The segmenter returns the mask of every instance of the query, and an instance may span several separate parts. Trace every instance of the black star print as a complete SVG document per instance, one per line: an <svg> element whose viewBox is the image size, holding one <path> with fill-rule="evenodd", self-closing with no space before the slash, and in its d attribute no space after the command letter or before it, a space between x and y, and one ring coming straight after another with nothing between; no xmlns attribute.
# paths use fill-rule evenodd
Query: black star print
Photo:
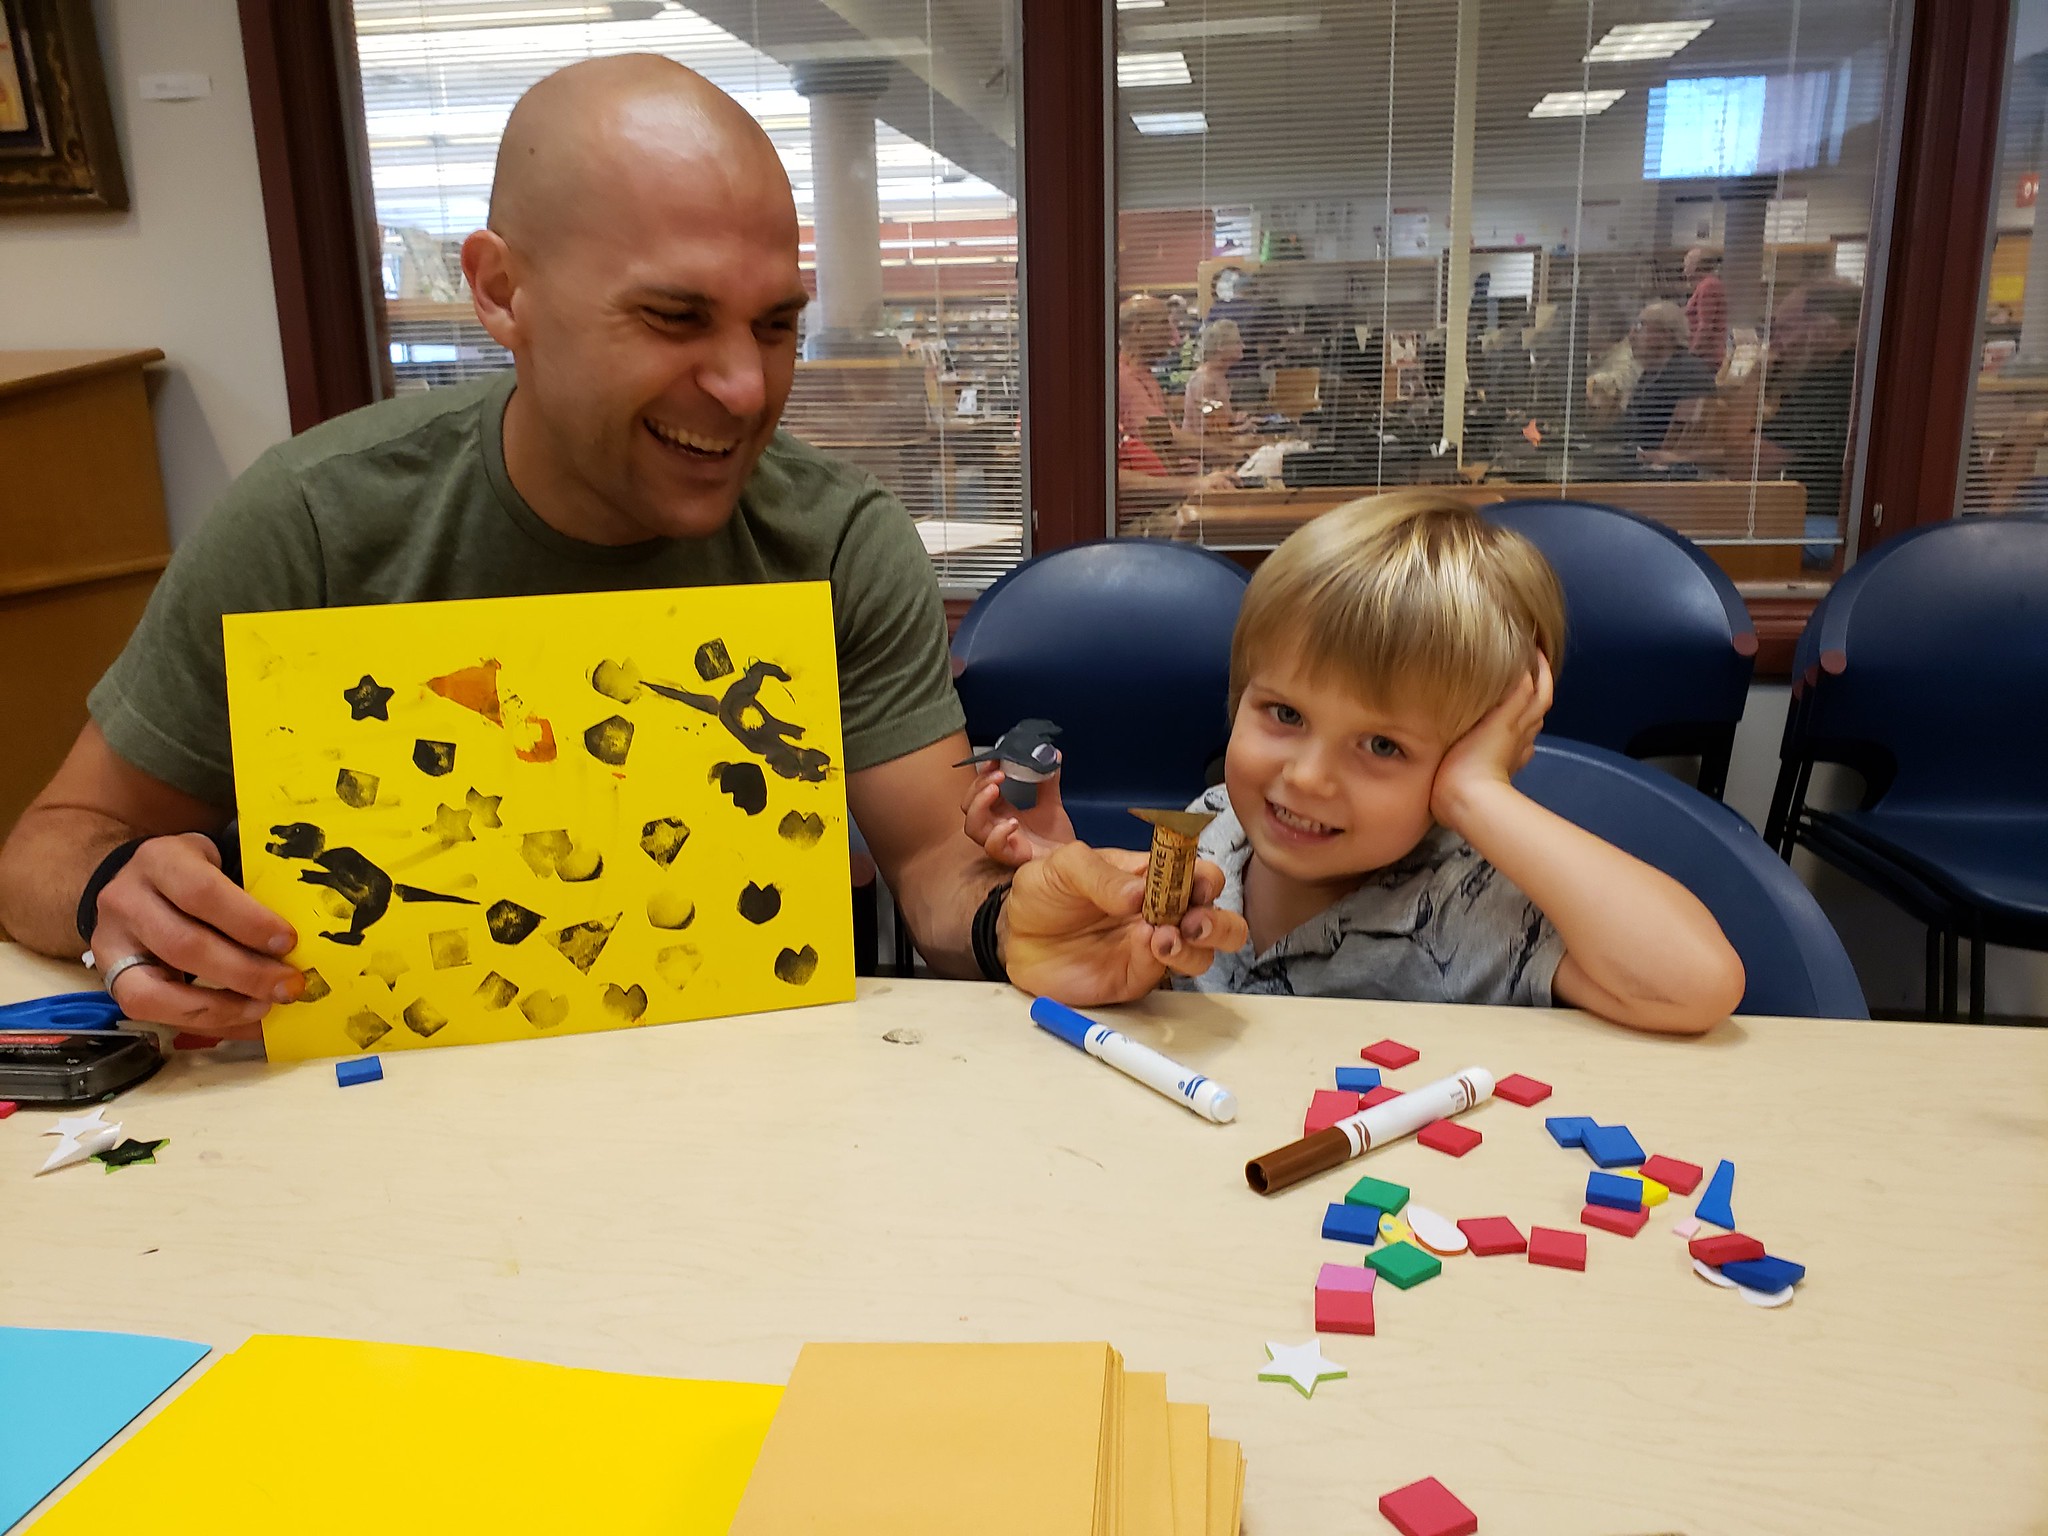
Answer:
<svg viewBox="0 0 2048 1536"><path fill-rule="evenodd" d="M370 718L388 722L387 704L394 695L396 690L378 684L372 676L365 674L357 685L343 690L343 697L351 708L352 720L359 721Z"/></svg>
<svg viewBox="0 0 2048 1536"><path fill-rule="evenodd" d="M156 1151L169 1143L167 1138L143 1141L130 1138L111 1148L96 1155L96 1159L106 1165L109 1170L141 1163L154 1163Z"/></svg>

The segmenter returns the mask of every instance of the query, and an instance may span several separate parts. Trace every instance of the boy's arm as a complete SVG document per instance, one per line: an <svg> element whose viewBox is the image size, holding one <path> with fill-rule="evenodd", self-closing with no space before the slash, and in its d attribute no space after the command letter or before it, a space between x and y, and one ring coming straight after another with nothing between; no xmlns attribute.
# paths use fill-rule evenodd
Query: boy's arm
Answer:
<svg viewBox="0 0 2048 1536"><path fill-rule="evenodd" d="M1536 804L1513 787L1508 776L1526 762L1552 694L1547 662L1522 682L1444 757L1436 778L1431 805L1439 821L1457 832L1531 900L1559 932L1567 949L1552 984L1559 1000L1635 1028L1670 1033L1700 1034L1733 1011L1746 986L1741 962L1704 905L1678 882Z"/></svg>

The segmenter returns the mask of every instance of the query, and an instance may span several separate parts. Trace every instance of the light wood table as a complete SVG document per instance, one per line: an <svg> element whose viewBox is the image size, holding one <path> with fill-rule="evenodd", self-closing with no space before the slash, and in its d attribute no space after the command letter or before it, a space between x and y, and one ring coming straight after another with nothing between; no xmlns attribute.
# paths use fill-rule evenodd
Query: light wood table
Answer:
<svg viewBox="0 0 2048 1536"><path fill-rule="evenodd" d="M1244 1107L1234 1126L1213 1127L1030 1027L1020 995L988 985L880 980L851 1005L517 1045L386 1054L384 1082L338 1090L330 1065L180 1058L117 1109L132 1134L172 1138L159 1165L107 1174L93 1166L33 1179L48 1116L22 1112L0 1128L0 1322L168 1333L232 1346L252 1331L290 1331L459 1347L625 1371L783 1381L803 1340L1112 1340L1133 1369L1165 1369L1175 1396L1213 1403L1215 1432L1245 1443L1252 1536L1379 1532L1378 1494L1434 1474L1479 1512L1485 1534L2039 1532L2048 1521L2048 1034L1955 1026L1740 1020L1695 1043L1639 1037L1571 1013L1163 995L1122 1015L1136 1033L1232 1086ZM1266 1340L1308 1339L1316 1266L1362 1255L1318 1236L1321 1212L1367 1166L1440 1211L1576 1228L1588 1163L1545 1135L1546 1112L1628 1122L1651 1151L1738 1164L1734 1203L1741 1225L1811 1271L1793 1305L1763 1311L1692 1276L1667 1203L1635 1241L1593 1231L1585 1274L1464 1256L1416 1291L1378 1291L1378 1337L1323 1340L1352 1374L1306 1399L1255 1378ZM1296 1134L1309 1094L1367 1043L1391 1034L1424 1053L1395 1080L1414 1084L1474 1063L1554 1082L1556 1097L1531 1110L1496 1100L1470 1116L1486 1143L1459 1161L1406 1142L1270 1200L1248 1192L1242 1162ZM69 986L78 973L0 950L0 998Z"/></svg>

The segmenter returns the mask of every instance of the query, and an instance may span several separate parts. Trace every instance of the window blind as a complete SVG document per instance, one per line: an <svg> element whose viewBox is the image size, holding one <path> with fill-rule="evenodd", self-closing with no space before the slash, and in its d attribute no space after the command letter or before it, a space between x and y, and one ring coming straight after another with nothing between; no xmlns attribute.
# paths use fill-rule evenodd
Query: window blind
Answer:
<svg viewBox="0 0 2048 1536"><path fill-rule="evenodd" d="M1375 489L1420 483L1471 487L1470 496L1567 495L1629 507L1693 537L1741 581L1775 585L1821 582L1840 566L1864 267L1885 153L1884 110L1897 20L1891 0L1735 0L1731 3L1467 0L1120 0L1116 19L1117 285L1120 307L1118 532L1265 549L1314 511ZM1239 488L1217 488L1216 471L1234 471ZM1145 320L1164 303L1170 329Z"/></svg>

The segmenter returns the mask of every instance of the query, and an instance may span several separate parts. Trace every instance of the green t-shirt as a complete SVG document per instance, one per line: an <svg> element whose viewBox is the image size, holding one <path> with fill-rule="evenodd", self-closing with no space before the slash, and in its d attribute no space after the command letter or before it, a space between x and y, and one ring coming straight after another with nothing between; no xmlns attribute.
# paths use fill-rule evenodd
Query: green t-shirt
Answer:
<svg viewBox="0 0 2048 1536"><path fill-rule="evenodd" d="M502 452L502 420L515 381L509 374L376 404L324 424L266 452L228 491L216 510L178 549L126 648L89 696L90 711L119 757L163 781L220 807L234 804L221 622L224 613L414 601L815 580L832 584L846 768L856 772L942 740L965 723L950 676L944 611L928 558L904 507L874 479L779 432L763 454L729 523L710 537L602 547L568 538L541 520L510 483Z"/></svg>

